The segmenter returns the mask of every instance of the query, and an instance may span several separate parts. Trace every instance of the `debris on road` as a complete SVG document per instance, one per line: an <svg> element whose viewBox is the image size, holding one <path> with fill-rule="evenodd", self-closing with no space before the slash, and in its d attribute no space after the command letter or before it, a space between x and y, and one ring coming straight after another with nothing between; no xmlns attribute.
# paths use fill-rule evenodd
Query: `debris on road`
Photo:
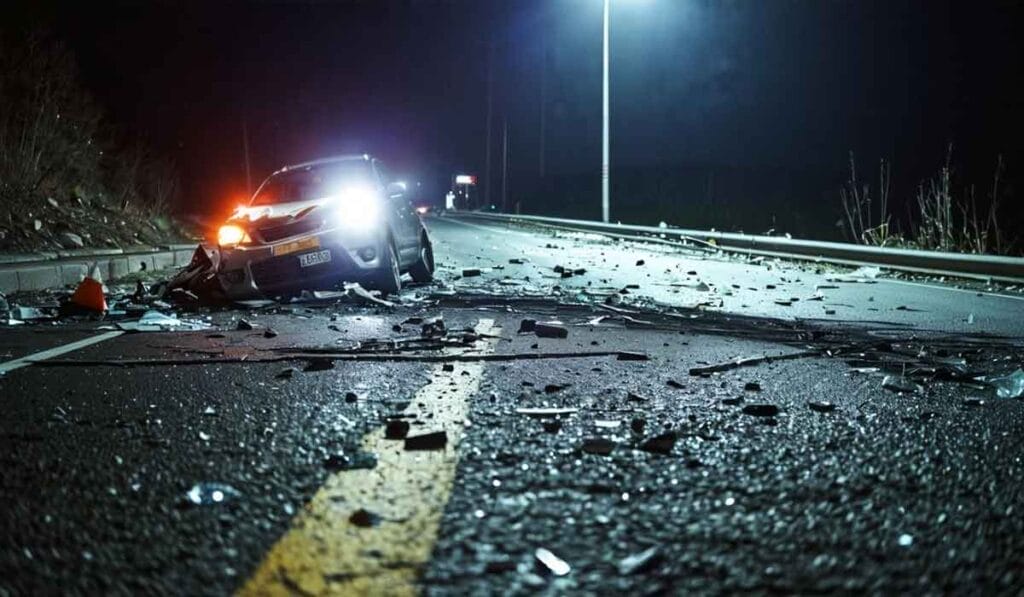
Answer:
<svg viewBox="0 0 1024 597"><path fill-rule="evenodd" d="M733 361L706 366L690 368L689 373L692 376L700 376L714 373L727 371L747 366L750 366L779 361L821 356L821 351L816 350L778 355L766 355L759 357L753 357L737 359Z"/></svg>
<svg viewBox="0 0 1024 597"><path fill-rule="evenodd" d="M250 331L255 329L255 325L245 319L239 319L236 326L236 330L241 331Z"/></svg>
<svg viewBox="0 0 1024 597"><path fill-rule="evenodd" d="M571 569L570 565L550 551L544 548L537 548L534 553L535 560L541 572L556 576L564 576L570 573Z"/></svg>
<svg viewBox="0 0 1024 597"><path fill-rule="evenodd" d="M660 560L658 547L655 546L641 552L626 557L619 561L618 566L619 573L624 576L630 575L646 571Z"/></svg>
<svg viewBox="0 0 1024 597"><path fill-rule="evenodd" d="M742 411L745 414L758 417L772 417L777 415L781 411L776 404L762 403L760 404L749 404L745 406Z"/></svg>
<svg viewBox="0 0 1024 597"><path fill-rule="evenodd" d="M647 452L661 454L670 454L677 440L677 434L673 431L669 431L647 439L641 444L640 449Z"/></svg>
<svg viewBox="0 0 1024 597"><path fill-rule="evenodd" d="M408 451L421 450L437 450L444 449L448 442L447 432L443 431L438 431L415 436L405 436L404 449Z"/></svg>
<svg viewBox="0 0 1024 597"><path fill-rule="evenodd" d="M1024 397L1024 370L1019 368L1010 374L989 379L988 383L995 388L997 397L1002 398L1019 398Z"/></svg>
<svg viewBox="0 0 1024 597"><path fill-rule="evenodd" d="M598 437L590 437L584 439L581 448L584 452L597 455L608 456L615 449L616 443L606 438Z"/></svg>
<svg viewBox="0 0 1024 597"><path fill-rule="evenodd" d="M482 272L480 268L464 268L462 271L462 277L466 278L480 276Z"/></svg>
<svg viewBox="0 0 1024 597"><path fill-rule="evenodd" d="M197 483L185 494L185 498L188 504L198 506L224 503L236 498L241 497L241 493L229 485L220 483Z"/></svg>
<svg viewBox="0 0 1024 597"><path fill-rule="evenodd" d="M577 412L577 408L517 408L515 413L533 417L541 417L543 418L574 414Z"/></svg>
<svg viewBox="0 0 1024 597"><path fill-rule="evenodd" d="M410 429L410 424L408 421L400 419L392 419L387 422L385 428L385 439L405 439Z"/></svg>
<svg viewBox="0 0 1024 597"><path fill-rule="evenodd" d="M349 522L355 526L365 528L376 526L380 523L382 517L361 507L348 517Z"/></svg>
<svg viewBox="0 0 1024 597"><path fill-rule="evenodd" d="M535 331L536 325L536 320L532 319L524 319L520 322L520 326L517 333L531 333Z"/></svg>
<svg viewBox="0 0 1024 597"><path fill-rule="evenodd" d="M918 393L924 391L922 386L901 375L888 375L883 378L882 387L886 389L900 393Z"/></svg>
<svg viewBox="0 0 1024 597"><path fill-rule="evenodd" d="M835 406L833 403L825 401L808 401L808 407L813 411L823 413L827 413L835 411Z"/></svg>
<svg viewBox="0 0 1024 597"><path fill-rule="evenodd" d="M341 450L339 452L331 454L324 458L323 465L325 469L334 472L344 470L369 469L375 468L378 460L375 453L360 452L350 455Z"/></svg>
<svg viewBox="0 0 1024 597"><path fill-rule="evenodd" d="M537 322L534 327L534 332L538 337L545 338L556 338L563 339L568 337L568 329L559 321L549 321L547 322Z"/></svg>

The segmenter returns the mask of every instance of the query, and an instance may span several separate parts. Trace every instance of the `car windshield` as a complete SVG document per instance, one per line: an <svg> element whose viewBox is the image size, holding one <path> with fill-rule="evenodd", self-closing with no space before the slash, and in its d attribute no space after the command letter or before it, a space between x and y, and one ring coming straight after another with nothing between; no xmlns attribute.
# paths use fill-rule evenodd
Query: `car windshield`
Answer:
<svg viewBox="0 0 1024 597"><path fill-rule="evenodd" d="M334 194L341 188L355 186L363 186L372 184L372 172L368 161L362 160L351 160L283 172L272 177L261 187L251 202L253 206L270 205L320 199Z"/></svg>

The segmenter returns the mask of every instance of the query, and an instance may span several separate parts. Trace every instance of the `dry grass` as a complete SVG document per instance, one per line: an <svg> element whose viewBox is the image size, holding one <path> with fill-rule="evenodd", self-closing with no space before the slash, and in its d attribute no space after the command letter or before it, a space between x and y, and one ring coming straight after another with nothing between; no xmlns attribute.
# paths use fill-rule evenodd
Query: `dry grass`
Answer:
<svg viewBox="0 0 1024 597"><path fill-rule="evenodd" d="M895 229L889 208L890 169L883 159L879 168L879 201L876 210L873 205L870 184L858 182L854 154L850 153L850 177L840 192L845 229L853 242L878 246L893 246L952 252L1009 254L1013 249L1015 241L1001 225L999 216L1001 203L1000 184L1005 168L1002 156L998 157L991 189L986 199L987 209L979 209L974 185L967 185L960 194L955 192L955 173L952 166L953 147L951 143L947 149L946 159L936 176L919 183L908 219L910 234L905 236Z"/></svg>

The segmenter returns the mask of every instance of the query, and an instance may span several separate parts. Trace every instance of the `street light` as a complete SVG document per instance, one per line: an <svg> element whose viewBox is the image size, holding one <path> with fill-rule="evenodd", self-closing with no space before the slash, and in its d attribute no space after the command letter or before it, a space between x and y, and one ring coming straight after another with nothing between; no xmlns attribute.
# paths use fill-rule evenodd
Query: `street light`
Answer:
<svg viewBox="0 0 1024 597"><path fill-rule="evenodd" d="M609 130L609 24L610 0L604 0L603 21L603 71L602 94L602 163L601 172L602 194L602 222L609 223L610 199Z"/></svg>

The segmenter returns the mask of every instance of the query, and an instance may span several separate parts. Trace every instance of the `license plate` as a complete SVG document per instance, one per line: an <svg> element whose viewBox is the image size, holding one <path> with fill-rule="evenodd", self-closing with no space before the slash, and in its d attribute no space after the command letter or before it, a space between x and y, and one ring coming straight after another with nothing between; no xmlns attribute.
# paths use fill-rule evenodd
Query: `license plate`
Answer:
<svg viewBox="0 0 1024 597"><path fill-rule="evenodd" d="M307 267L330 262L331 260L331 252L328 250L321 251L299 255L299 262L301 267Z"/></svg>
<svg viewBox="0 0 1024 597"><path fill-rule="evenodd" d="M313 236L278 245L273 246L272 253L275 256L285 255L319 247L320 246L318 237Z"/></svg>

